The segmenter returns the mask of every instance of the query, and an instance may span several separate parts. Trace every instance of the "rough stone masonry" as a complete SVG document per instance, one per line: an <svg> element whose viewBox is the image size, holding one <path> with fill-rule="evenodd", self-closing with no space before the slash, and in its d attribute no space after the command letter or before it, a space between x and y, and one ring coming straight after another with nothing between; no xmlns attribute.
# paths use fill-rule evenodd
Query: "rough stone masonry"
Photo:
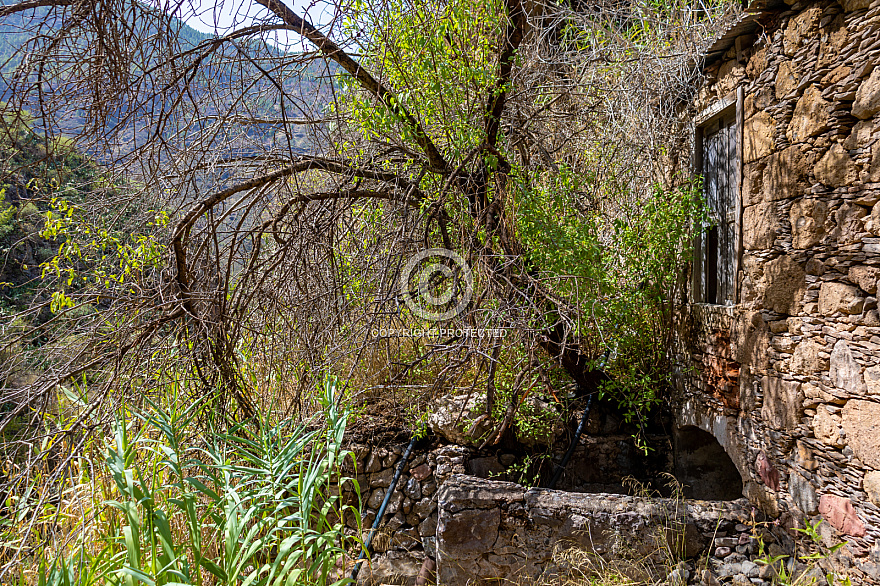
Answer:
<svg viewBox="0 0 880 586"><path fill-rule="evenodd" d="M741 176L741 249L736 278L737 304L730 306L690 304L681 321L676 419L679 426L695 425L715 435L734 461L744 480L746 496L770 516L780 516L789 525L821 521L820 531L827 544L849 542L836 562L845 566L856 584L880 583L880 322L877 299L880 260L880 2L864 0L770 3L753 9L709 50L703 83L692 112L703 113L738 100Z"/></svg>

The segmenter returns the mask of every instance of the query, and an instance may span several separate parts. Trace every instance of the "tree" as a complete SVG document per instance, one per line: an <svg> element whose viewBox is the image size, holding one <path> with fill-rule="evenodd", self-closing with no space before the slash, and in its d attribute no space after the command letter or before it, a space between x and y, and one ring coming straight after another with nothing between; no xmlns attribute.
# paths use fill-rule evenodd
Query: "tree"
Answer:
<svg viewBox="0 0 880 586"><path fill-rule="evenodd" d="M654 403L663 376L675 302L680 302L692 220L699 215L698 189L681 177L688 137L683 120L706 39L730 16L725 4L614 2L589 6L511 0L355 2L338 9L339 17L321 31L278 0L257 0L267 11L263 20L208 38L179 37L174 5L161 11L130 0L23 1L0 9L31 34L3 74L9 113L32 112L31 131L43 144L33 172L44 187L28 188L23 168L5 165L3 183L18 186L48 214L45 234L60 250L42 272L41 292L17 319L28 323L6 339L6 381L28 372L36 379L25 386L7 384L3 428L50 400L58 384L88 378L87 407L62 427L46 430L53 438L78 437L71 430L104 422L116 401L148 395L163 371L189 372L195 392L214 394L217 410L239 418L260 409L259 380L241 377L243 361L290 386L288 409L308 411L309 389L328 372L341 375L351 401L379 400L389 388L425 383L408 401L417 407L450 386L480 393L490 426L481 443L499 442L528 396L553 394L560 372L575 382L580 395L602 389L634 410ZM406 306L405 268L414 253L431 247L455 251L473 270L473 297L466 309L437 325ZM53 163L64 157L55 138L64 134L99 164L63 194L48 180L71 171ZM461 268L443 260L417 292L438 291L461 281ZM301 35L315 50L288 53L267 41L277 31ZM374 335L374 330L434 327L444 332L420 338ZM472 337L460 330L502 327L507 338Z"/></svg>

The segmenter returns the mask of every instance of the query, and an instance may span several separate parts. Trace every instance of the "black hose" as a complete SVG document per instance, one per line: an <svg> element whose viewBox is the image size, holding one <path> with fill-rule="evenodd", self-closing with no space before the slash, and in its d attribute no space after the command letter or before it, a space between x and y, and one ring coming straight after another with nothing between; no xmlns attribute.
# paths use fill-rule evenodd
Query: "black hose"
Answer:
<svg viewBox="0 0 880 586"><path fill-rule="evenodd" d="M364 543L364 546L351 575L351 579L356 582L359 571L364 560L369 553L373 537L381 522L388 504L410 456L414 446L417 441L417 437L413 436L404 454L378 511L372 527Z"/></svg>
<svg viewBox="0 0 880 586"><path fill-rule="evenodd" d="M588 396L586 406L584 410L572 442L560 463L556 465L554 475L546 488L553 489L560 478L575 449L579 442L579 439L585 426L591 406L593 395L592 393Z"/></svg>

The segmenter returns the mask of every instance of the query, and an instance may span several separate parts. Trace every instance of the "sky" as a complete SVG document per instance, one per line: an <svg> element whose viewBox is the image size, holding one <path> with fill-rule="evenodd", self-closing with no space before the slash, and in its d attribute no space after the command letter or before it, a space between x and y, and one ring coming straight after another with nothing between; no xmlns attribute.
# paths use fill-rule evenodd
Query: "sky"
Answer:
<svg viewBox="0 0 880 586"><path fill-rule="evenodd" d="M233 29L251 25L269 15L268 10L251 0L159 0L158 3L166 7L180 7L176 15L197 31L211 34L216 33L222 34ZM282 0L299 15L319 28L326 27L337 14L339 2L328 0ZM288 50L302 50L313 47L304 43L298 34L285 31L272 31L269 41Z"/></svg>

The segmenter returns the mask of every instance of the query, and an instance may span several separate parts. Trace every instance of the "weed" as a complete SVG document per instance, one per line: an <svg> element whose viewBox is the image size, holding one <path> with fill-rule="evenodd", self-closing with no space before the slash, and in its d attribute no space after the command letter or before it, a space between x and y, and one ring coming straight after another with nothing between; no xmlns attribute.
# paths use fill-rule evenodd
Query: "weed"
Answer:
<svg viewBox="0 0 880 586"><path fill-rule="evenodd" d="M820 583L824 580L830 586L852 586L850 578L833 571L824 572L820 564L846 545L846 541L830 547L825 547L822 539L818 532L818 528L822 520L812 524L806 519L804 528L795 528L796 531L808 538L806 548L815 550L803 556L773 555L765 551L765 545L762 538L758 535L759 553L758 563L773 568L773 583L780 586L806 586ZM799 560L800 564L794 563Z"/></svg>

